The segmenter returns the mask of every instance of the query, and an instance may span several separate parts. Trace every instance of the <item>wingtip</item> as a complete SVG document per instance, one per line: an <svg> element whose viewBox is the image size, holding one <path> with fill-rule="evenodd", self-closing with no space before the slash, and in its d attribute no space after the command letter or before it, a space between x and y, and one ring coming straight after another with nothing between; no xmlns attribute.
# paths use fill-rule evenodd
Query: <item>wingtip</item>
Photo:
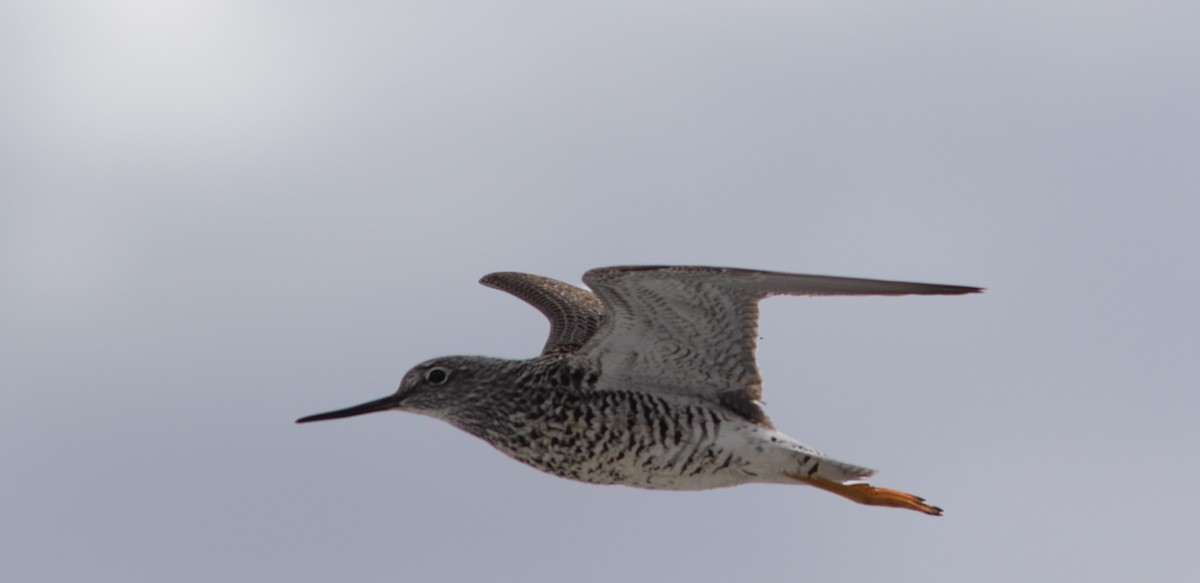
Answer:
<svg viewBox="0 0 1200 583"><path fill-rule="evenodd" d="M497 287L497 282L512 272L493 272L485 275L478 280L479 283L485 286L493 288Z"/></svg>
<svg viewBox="0 0 1200 583"><path fill-rule="evenodd" d="M927 286L924 290L911 292L909 293L935 295L961 295L983 293L988 288L945 284L915 284Z"/></svg>

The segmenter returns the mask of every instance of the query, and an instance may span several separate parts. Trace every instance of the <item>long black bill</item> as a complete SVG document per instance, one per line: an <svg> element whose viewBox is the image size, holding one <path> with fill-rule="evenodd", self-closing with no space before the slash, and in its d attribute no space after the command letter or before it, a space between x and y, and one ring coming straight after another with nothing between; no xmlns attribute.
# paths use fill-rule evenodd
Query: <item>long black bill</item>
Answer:
<svg viewBox="0 0 1200 583"><path fill-rule="evenodd" d="M398 400L397 395L389 395L389 396L348 408L333 411L309 416L298 419L295 423L303 423L341 418L388 410L396 407Z"/></svg>

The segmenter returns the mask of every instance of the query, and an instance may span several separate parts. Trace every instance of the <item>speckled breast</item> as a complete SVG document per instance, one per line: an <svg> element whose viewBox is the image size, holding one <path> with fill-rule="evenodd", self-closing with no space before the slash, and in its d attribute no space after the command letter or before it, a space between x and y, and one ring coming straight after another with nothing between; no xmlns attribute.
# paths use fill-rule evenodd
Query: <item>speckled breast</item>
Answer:
<svg viewBox="0 0 1200 583"><path fill-rule="evenodd" d="M723 446L722 432L734 431L746 421L695 400L624 391L599 391L563 386L520 391L522 398L512 399L491 410L489 427L464 427L511 457L552 475L595 484L616 484L655 489L697 490L737 485L746 481L745 458Z"/></svg>

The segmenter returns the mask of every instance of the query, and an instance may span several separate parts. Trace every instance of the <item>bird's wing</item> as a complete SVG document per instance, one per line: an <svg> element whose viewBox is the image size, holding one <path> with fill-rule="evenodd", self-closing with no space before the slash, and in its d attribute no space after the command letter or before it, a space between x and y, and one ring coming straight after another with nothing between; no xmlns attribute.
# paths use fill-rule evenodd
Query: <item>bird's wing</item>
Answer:
<svg viewBox="0 0 1200 583"><path fill-rule="evenodd" d="M531 274L512 272L499 272L484 276L480 281L483 285L507 292L530 304L546 316L550 323L550 332L541 354L546 354L576 351L598 330L604 319L604 309L597 297L591 292L554 279Z"/></svg>
<svg viewBox="0 0 1200 583"><path fill-rule="evenodd" d="M864 295L961 294L979 292L981 288L709 267L652 266L644 267L609 267L590 270L582 278L603 304L606 319L580 352L601 374L596 388L696 395L716 399L736 409L736 402L748 407L762 398L761 380L755 358L759 300L772 295Z"/></svg>

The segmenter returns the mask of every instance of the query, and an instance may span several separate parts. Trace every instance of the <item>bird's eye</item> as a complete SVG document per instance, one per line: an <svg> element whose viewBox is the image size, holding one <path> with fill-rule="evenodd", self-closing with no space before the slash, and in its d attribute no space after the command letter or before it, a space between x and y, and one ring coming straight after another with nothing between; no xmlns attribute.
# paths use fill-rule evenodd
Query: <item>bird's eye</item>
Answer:
<svg viewBox="0 0 1200 583"><path fill-rule="evenodd" d="M425 374L426 381L434 385L439 385L444 383L448 380L449 374L447 370L439 367L435 367L428 370Z"/></svg>

